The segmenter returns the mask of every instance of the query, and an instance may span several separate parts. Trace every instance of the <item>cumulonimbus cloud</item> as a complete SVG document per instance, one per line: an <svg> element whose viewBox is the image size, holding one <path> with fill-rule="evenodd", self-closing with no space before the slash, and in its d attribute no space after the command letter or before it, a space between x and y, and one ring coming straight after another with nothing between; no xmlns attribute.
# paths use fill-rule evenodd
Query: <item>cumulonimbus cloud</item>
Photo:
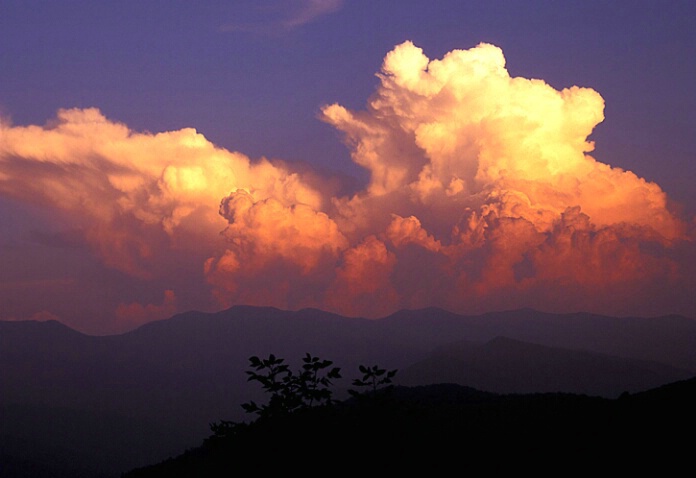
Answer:
<svg viewBox="0 0 696 478"><path fill-rule="evenodd" d="M281 162L253 161L242 154L216 147L192 129L153 134L136 132L106 118L96 109L59 111L56 120L45 126L0 126L0 194L56 209L79 225L86 241L106 265L154 282L162 279L175 255L195 252L218 307L242 303L289 308L318 307L352 315L379 316L401 308L437 306L463 312L524 306L561 310L633 313L661 298L649 295L655 284L677 283L684 272L672 251L689 239L684 223L668 209L666 193L657 185L626 171L598 162L590 154L595 146L587 138L603 118L604 99L591 88L572 87L559 91L540 80L510 77L501 49L488 44L450 52L440 60L430 60L413 43L405 42L388 53L379 74L380 84L363 111L351 111L335 103L322 108L322 119L342 132L355 162L369 171L369 184L350 197L337 196L316 174ZM176 292L163 286L163 306L122 305L119 314L172 311Z"/></svg>

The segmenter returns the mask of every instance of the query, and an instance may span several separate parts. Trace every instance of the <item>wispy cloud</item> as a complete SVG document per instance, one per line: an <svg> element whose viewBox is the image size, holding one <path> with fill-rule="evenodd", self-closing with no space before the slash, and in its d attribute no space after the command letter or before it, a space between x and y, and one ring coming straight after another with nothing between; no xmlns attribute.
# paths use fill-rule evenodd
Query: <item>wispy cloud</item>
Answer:
<svg viewBox="0 0 696 478"><path fill-rule="evenodd" d="M286 28L295 28L312 22L317 18L336 12L343 6L343 0L306 0L302 2L301 7L289 18L282 22Z"/></svg>
<svg viewBox="0 0 696 478"><path fill-rule="evenodd" d="M246 9L238 12L238 19L222 26L220 30L227 31L258 33L276 33L280 31L287 31L294 30L315 21L320 18L340 10L344 4L344 0L303 0L283 1L273 0L258 4L252 9Z"/></svg>

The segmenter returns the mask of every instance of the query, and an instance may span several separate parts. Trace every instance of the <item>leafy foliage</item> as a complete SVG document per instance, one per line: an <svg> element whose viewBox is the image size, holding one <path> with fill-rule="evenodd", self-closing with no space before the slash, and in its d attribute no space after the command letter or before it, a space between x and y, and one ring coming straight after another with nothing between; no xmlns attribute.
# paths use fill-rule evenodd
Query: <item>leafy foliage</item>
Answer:
<svg viewBox="0 0 696 478"><path fill-rule="evenodd" d="M275 357L272 353L266 360L253 355L249 360L252 370L246 372L249 376L248 381L258 381L265 391L271 395L268 403L260 405L251 401L241 405L247 413L257 413L261 419L290 413L299 409L308 408L332 403L332 393L329 387L334 379L341 378L339 367L328 368L334 363L328 360L322 360L308 353L303 359L303 364L300 370L295 373L284 363L284 359Z"/></svg>
<svg viewBox="0 0 696 478"><path fill-rule="evenodd" d="M270 396L266 404L259 404L252 400L241 405L245 412L258 415L259 421L264 422L272 418L287 416L294 412L333 404L331 386L334 380L341 378L340 367L332 367L333 361L324 360L307 353L299 370L293 372L283 358L270 354L266 360L253 355L249 360L248 381L257 381ZM354 390L349 390L350 395L376 398L379 389L390 384L397 371L382 369L375 365L371 367L360 365L359 369L363 377L352 381L353 386L367 388L364 393ZM216 423L211 423L210 427L213 434L209 440L213 441L237 436L250 428L249 424L223 420Z"/></svg>
<svg viewBox="0 0 696 478"><path fill-rule="evenodd" d="M375 365L371 367L360 365L358 370L363 374L362 378L354 379L352 383L353 386L360 387L367 390L363 392L351 389L349 393L354 396L358 396L366 394L370 394L373 398L376 397L379 389L386 385L391 387L392 380L397 373L397 369L387 371L386 369L382 369Z"/></svg>
<svg viewBox="0 0 696 478"><path fill-rule="evenodd" d="M212 439L227 438L231 437L241 432L247 425L244 423L239 423L232 421L221 420L220 422L210 424L210 428L213 433Z"/></svg>

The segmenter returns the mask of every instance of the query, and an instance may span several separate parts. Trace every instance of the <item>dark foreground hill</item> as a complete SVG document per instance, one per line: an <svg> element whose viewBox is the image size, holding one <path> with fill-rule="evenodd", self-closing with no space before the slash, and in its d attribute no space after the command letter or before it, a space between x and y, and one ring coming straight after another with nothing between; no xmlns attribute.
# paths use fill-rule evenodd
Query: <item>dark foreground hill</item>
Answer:
<svg viewBox="0 0 696 478"><path fill-rule="evenodd" d="M313 409L278 419L258 420L229 437L208 439L202 446L161 463L126 473L123 478L219 477L250 473L282 473L315 476L361 474L426 472L430 476L440 476L454 472L494 474L504 472L569 475L637 472L667 474L691 466L692 442L689 437L696 422L693 404L696 399L696 378L646 392L614 399L565 394L498 395L450 384L397 388L375 399L351 400L329 408Z"/></svg>

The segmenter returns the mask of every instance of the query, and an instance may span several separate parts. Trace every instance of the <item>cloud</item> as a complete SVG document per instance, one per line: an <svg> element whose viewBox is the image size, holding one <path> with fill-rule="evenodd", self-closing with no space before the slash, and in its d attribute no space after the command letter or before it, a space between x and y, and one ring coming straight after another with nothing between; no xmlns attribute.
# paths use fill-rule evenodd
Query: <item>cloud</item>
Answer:
<svg viewBox="0 0 696 478"><path fill-rule="evenodd" d="M64 223L67 230L49 234L32 233L41 244L88 248L102 263L138 283L157 284L161 293L172 288L172 283L205 283L204 266L206 259L223 255L229 243L221 234L229 222L219 214L221 201L233 191L243 190L257 202L270 198L284 206L300 204L319 209L322 205L325 185L312 186L319 182L312 172L296 172L282 162L272 162L262 159L252 162L246 155L217 148L192 128L154 134L134 132L124 125L107 119L98 109L60 109L56 118L44 126L13 126L7 122L0 126L0 195L51 210L54 220ZM119 307L114 319L122 323L125 312L134 313L134 308ZM79 273L80 267L72 266L73 273ZM298 211L306 206L294 206Z"/></svg>
<svg viewBox="0 0 696 478"><path fill-rule="evenodd" d="M160 305L124 301L115 313L119 319L141 323L185 307L169 278L182 273L207 283L215 308L240 303L288 308L318 307L349 315L380 316L402 308L438 306L462 313L525 306L558 311L584 310L621 314L663 310L696 313L682 289L686 277L693 272L681 257L693 255L692 230L668 208L668 198L658 185L592 158L591 132L604 118L602 97L592 89L574 86L558 91L541 80L509 76L501 49L488 44L451 52L433 61L409 41L387 53L379 76L380 84L363 111L352 111L336 103L322 108L322 119L342 132L354 161L369 172L369 184L350 196L341 196L333 183L315 172L279 161L257 160L215 146L192 128L154 134L136 132L103 116L97 109L63 110L47 126L0 125L0 194L51 209L70 223L71 244L85 244L105 265L137 279L157 284L165 297ZM307 4L306 19L335 7L338 3Z"/></svg>
<svg viewBox="0 0 696 478"><path fill-rule="evenodd" d="M442 60L430 60L413 43L405 42L386 55L380 75L381 84L364 111L354 112L335 104L323 108L324 120L344 132L354 160L372 174L366 191L336 201L339 216L347 217L356 236L384 228L388 217L399 216L385 231L397 251L405 240L443 257L443 274L457 280L443 300L453 309L467 308L467 303L502 294L528 294L554 280L585 287L583 293L611 294L612 289L657 278L676 279L677 268L664 252L686 236L684 224L668 210L666 194L657 186L629 172L598 162L589 155L595 145L586 138L603 118L603 100L596 91L576 86L558 91L540 80L509 77L501 49L488 44L448 53ZM648 250L647 243L662 251L656 257ZM405 215L411 228L403 229ZM404 295L401 306L411 305Z"/></svg>
<svg viewBox="0 0 696 478"><path fill-rule="evenodd" d="M155 134L132 132L124 125L109 121L96 109L59 111L56 119L47 126L3 127L0 184L2 194L53 209L61 213L82 231L86 240L106 264L129 274L151 278L158 261L165 261L172 251L188 249L193 246L203 250L213 250L220 241L219 232L228 224L219 214L219 202L233 190L244 187L253 195L262 198L270 196L289 203L300 201L317 207L321 201L320 195L298 179L295 173L264 160L252 164L247 156L217 148L192 128Z"/></svg>
<svg viewBox="0 0 696 478"><path fill-rule="evenodd" d="M165 290L163 300L161 305L151 304L142 305L141 303L135 302L127 304L121 302L116 311L116 317L125 327L132 328L151 321L169 318L177 312L177 300L174 291L170 290Z"/></svg>
<svg viewBox="0 0 696 478"><path fill-rule="evenodd" d="M686 236L684 224L668 210L666 194L657 186L629 172L597 162L590 154L595 145L587 139L594 127L604 119L602 96L588 88L572 87L557 91L543 81L509 77L501 49L489 44L450 52L440 60L429 60L417 46L405 41L386 56L379 76L381 84L364 111L354 112L334 103L323 108L324 120L344 133L354 160L370 172L370 183L365 191L336 201L338 216L347 219L352 233L358 236L384 229L398 253L405 241L443 257L442 274L456 280L443 301L455 309L467 308L466 303L513 292L513 296L532 293L552 281L582 286L585 293L608 295L613 288L657 278L674 279L679 273L665 251ZM646 245L663 250L656 257ZM401 306L411 305L404 295ZM396 222L386 222L397 213Z"/></svg>
<svg viewBox="0 0 696 478"><path fill-rule="evenodd" d="M398 306L399 300L398 293L391 283L391 278L397 259L396 255L388 249L384 242L373 235L371 235L345 252L342 263L336 270L336 277L327 294L327 302L330 307L341 311L346 314L353 315L367 314L375 316L385 315L393 311Z"/></svg>
<svg viewBox="0 0 696 478"><path fill-rule="evenodd" d="M351 112L337 104L324 107L324 119L345 133L355 161L371 171L369 190L360 200L391 194L408 195L410 203L431 208L443 203L460 203L480 208L485 205L505 215L521 216L548 230L557 216L569 206L581 205L594 223L603 225L626 221L652 226L667 238L679 236L680 225L666 209L666 197L659 187L625 171L597 162L589 154L595 145L586 139L597 124L603 120L603 99L592 89L574 87L557 91L542 81L510 77L504 67L505 62L501 49L485 43L469 50L455 50L440 60L429 61L419 48L406 41L386 56L380 76L382 84L364 112Z"/></svg>
<svg viewBox="0 0 696 478"><path fill-rule="evenodd" d="M272 304L283 307L305 304L314 293L323 287L324 277L348 246L348 241L339 230L335 222L325 213L317 210L309 204L297 201L284 204L275 197L255 199L251 194L243 190L237 190L222 200L219 213L230 222L223 233L228 242L227 248L222 255L209 258L204 265L209 282L217 288L216 295L223 306L241 302L262 305ZM320 306L314 298L310 304Z"/></svg>
<svg viewBox="0 0 696 478"><path fill-rule="evenodd" d="M62 319L53 313L45 310L42 310L27 317L18 318L13 316L7 317L3 317L2 320L9 321L37 321L41 322L50 321L59 321Z"/></svg>
<svg viewBox="0 0 696 478"><path fill-rule="evenodd" d="M235 21L226 24L221 27L221 31L229 31L259 33L277 33L281 31L290 31L311 23L322 17L336 12L343 7L343 0L286 0L282 1L271 0L255 5L254 11L244 10L238 10Z"/></svg>
<svg viewBox="0 0 696 478"><path fill-rule="evenodd" d="M314 21L316 19L322 16L333 13L342 8L343 4L343 0L303 0L297 10L288 18L281 23L287 28L295 28Z"/></svg>

